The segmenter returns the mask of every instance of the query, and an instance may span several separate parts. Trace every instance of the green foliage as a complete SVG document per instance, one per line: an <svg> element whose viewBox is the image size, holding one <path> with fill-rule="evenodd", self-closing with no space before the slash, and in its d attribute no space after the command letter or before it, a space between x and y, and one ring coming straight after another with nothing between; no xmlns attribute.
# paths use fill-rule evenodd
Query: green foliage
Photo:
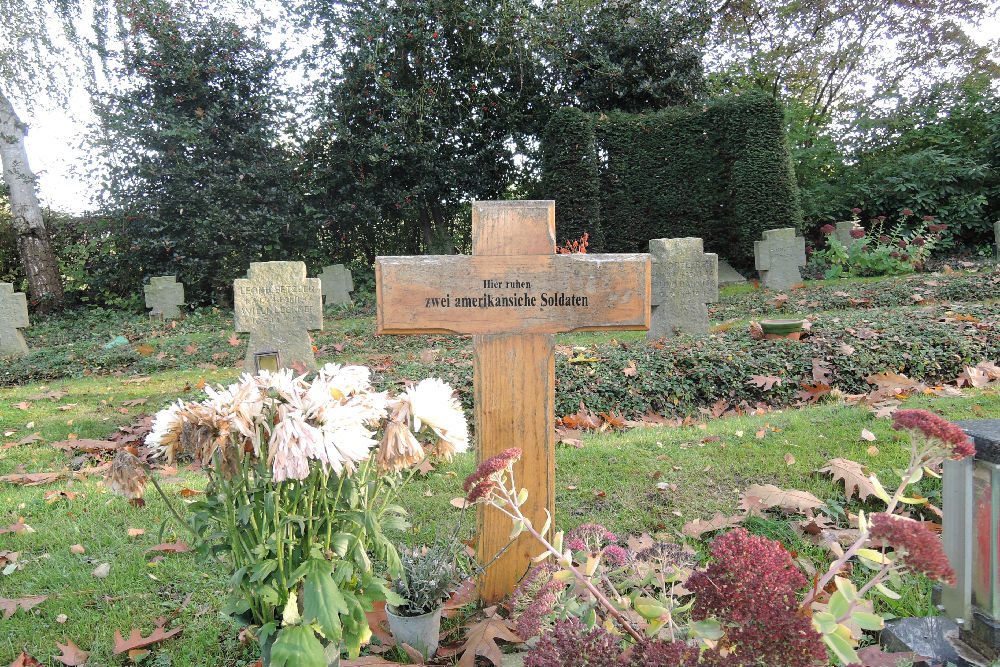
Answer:
<svg viewBox="0 0 1000 667"><path fill-rule="evenodd" d="M542 191L545 197L556 201L556 244L581 238L585 232L589 235L590 246L599 253L605 246L600 214L600 183L593 117L574 107L562 107L554 113L546 127L541 144Z"/></svg>
<svg viewBox="0 0 1000 667"><path fill-rule="evenodd" d="M888 229L885 216L871 221L868 230L861 229L857 230L859 237L846 247L833 235L833 228L830 224L822 229L827 235L827 248L813 252L811 258L826 268L824 274L827 279L837 278L843 275L860 276L874 276L897 275L913 272L916 268L921 267L940 238L940 234L929 231L933 218L923 221L910 231L906 231L908 218L912 217L912 211L904 209L897 224ZM938 225L934 228L946 226Z"/></svg>
<svg viewBox="0 0 1000 667"><path fill-rule="evenodd" d="M294 220L291 158L279 144L278 122L283 106L274 81L279 61L258 38L247 34L234 22L210 16L199 20L181 13L182 9L152 4L135 10L122 57L123 88L98 95L94 106L102 128L93 141L106 158L106 207L117 247L90 265L129 292L137 291L144 276L174 273L185 284L187 301L197 303L220 297L251 262L295 258L314 243L316 230Z"/></svg>
<svg viewBox="0 0 1000 667"><path fill-rule="evenodd" d="M436 545L414 552L401 554L402 574L393 580L393 590L404 600L402 604L397 605L397 615L414 616L425 614L440 607L457 587L459 581L457 563L457 543Z"/></svg>
<svg viewBox="0 0 1000 667"><path fill-rule="evenodd" d="M633 113L691 103L704 96L705 83L700 44L711 22L707 3L697 0L666 6L644 0L622 0L585 4L557 2L549 0L541 13L536 41L539 54L546 63L550 99L577 106L585 111L624 111Z"/></svg>
<svg viewBox="0 0 1000 667"><path fill-rule="evenodd" d="M705 238L706 249L742 266L752 266L753 244L767 228L801 226L801 212L779 105L765 96L752 95L713 100L702 106L673 108L649 114L602 113L593 120L600 185L600 210L597 224L604 236L604 250L615 252L644 252L651 238L694 236ZM585 126L572 112L554 116L543 143L546 182L562 184L563 191L572 184L586 198L594 170L583 144ZM556 201L557 228L575 228L587 222L581 214L592 215L593 205L569 208L570 221L562 222L562 202ZM555 124L565 120L563 128Z"/></svg>
<svg viewBox="0 0 1000 667"><path fill-rule="evenodd" d="M323 67L325 82L318 87L313 115L315 130L305 141L306 153L300 177L307 185L307 212L322 224L321 246L329 256L372 261L377 254L445 253L470 246L469 199L503 199L510 184L518 179L517 154L530 155L529 140L538 130L539 79L536 63L527 49L526 27L532 6L524 0L506 3L433 1L418 3L387 3L366 0L348 3L306 2L298 7L304 22L319 29L324 37L311 57Z"/></svg>

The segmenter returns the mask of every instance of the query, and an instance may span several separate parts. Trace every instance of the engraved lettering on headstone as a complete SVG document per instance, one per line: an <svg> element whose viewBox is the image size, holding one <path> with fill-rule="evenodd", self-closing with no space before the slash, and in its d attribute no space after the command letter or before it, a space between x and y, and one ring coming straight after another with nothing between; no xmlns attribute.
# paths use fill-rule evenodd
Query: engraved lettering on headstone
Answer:
<svg viewBox="0 0 1000 667"><path fill-rule="evenodd" d="M701 238L651 239L648 246L652 257L651 292L651 321L647 336L648 340L674 336L679 333L694 334L707 333L709 329L709 319L706 303L718 302L718 259L716 254L703 252L703 242Z"/></svg>
<svg viewBox="0 0 1000 667"><path fill-rule="evenodd" d="M762 240L755 242L754 247L756 267L760 274L762 284L765 288L777 291L789 289L793 285L801 282L801 275L798 268L806 263L804 238L795 235L794 227L766 230Z"/></svg>
<svg viewBox="0 0 1000 667"><path fill-rule="evenodd" d="M263 351L278 350L282 366L291 367L296 360L309 369L317 368L308 330L322 329L322 296L320 278L306 278L306 265L302 262L264 262L251 264L247 278L234 280L235 327L238 332L250 332L250 337L244 367L249 370L253 369L254 354Z"/></svg>

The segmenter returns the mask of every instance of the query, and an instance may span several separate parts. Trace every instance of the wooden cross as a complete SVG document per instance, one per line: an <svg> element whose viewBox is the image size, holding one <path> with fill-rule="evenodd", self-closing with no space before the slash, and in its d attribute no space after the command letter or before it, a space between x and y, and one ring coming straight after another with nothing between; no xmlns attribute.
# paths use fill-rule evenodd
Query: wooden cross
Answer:
<svg viewBox="0 0 1000 667"><path fill-rule="evenodd" d="M536 527L544 525L546 508L554 517L554 332L649 328L650 260L646 254L555 254L554 201L504 201L472 203L472 256L377 257L376 261L377 333L383 334L457 333L473 335L476 452L479 462L515 445L525 452L515 468L515 483L529 492L524 512ZM541 547L524 534L486 570L478 588L482 599L495 602L511 591ZM486 563L508 545L511 526L504 516L487 507L479 507L477 556Z"/></svg>

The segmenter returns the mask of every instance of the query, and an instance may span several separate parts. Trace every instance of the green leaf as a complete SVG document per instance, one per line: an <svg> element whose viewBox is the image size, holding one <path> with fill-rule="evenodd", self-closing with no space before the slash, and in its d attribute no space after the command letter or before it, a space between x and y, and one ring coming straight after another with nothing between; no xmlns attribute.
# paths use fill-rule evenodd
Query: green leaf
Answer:
<svg viewBox="0 0 1000 667"><path fill-rule="evenodd" d="M516 503L519 507L524 504L528 498L528 491L526 488L522 488L519 492L516 498Z"/></svg>
<svg viewBox="0 0 1000 667"><path fill-rule="evenodd" d="M815 612L812 618L812 622L815 629L825 637L826 636L836 631L837 624L836 619L833 615L827 612Z"/></svg>
<svg viewBox="0 0 1000 667"><path fill-rule="evenodd" d="M858 626L865 630L876 631L884 629L884 619L876 614L862 611L856 611L851 614L851 619L858 624Z"/></svg>
<svg viewBox="0 0 1000 667"><path fill-rule="evenodd" d="M269 559L260 562L253 566L250 577L250 582L258 582L262 581L277 568L277 561L273 559Z"/></svg>
<svg viewBox="0 0 1000 667"><path fill-rule="evenodd" d="M893 600L897 600L901 599L902 595L892 590L880 582L875 584L876 589L885 597Z"/></svg>
<svg viewBox="0 0 1000 667"><path fill-rule="evenodd" d="M312 628L307 626L292 626L283 628L279 631L271 650L270 663L271 667L326 667L327 661L322 645L316 636Z"/></svg>
<svg viewBox="0 0 1000 667"><path fill-rule="evenodd" d="M509 536L509 539L512 540L516 538L520 533L524 531L525 527L524 521L521 519L517 519L514 523L513 528Z"/></svg>
<svg viewBox="0 0 1000 667"><path fill-rule="evenodd" d="M303 620L307 623L316 622L320 627L324 636L330 641L339 642L342 629L340 615L348 613L348 606L332 575L332 565L330 561L314 559L310 559L303 564L305 570L305 578L303 584Z"/></svg>
<svg viewBox="0 0 1000 667"><path fill-rule="evenodd" d="M724 632L720 622L714 619L706 619L700 621L692 622L689 626L692 637L699 637L711 640L718 640L723 636Z"/></svg>
<svg viewBox="0 0 1000 667"><path fill-rule="evenodd" d="M861 663L860 659L848 640L837 634L823 634L823 639L826 644L835 654L842 664Z"/></svg>
<svg viewBox="0 0 1000 667"><path fill-rule="evenodd" d="M836 590L831 597L828 608L829 612L835 619L839 619L847 613L850 607L850 603L840 590Z"/></svg>
<svg viewBox="0 0 1000 667"><path fill-rule="evenodd" d="M866 548L864 549L860 549L855 553L863 559L874 563L878 565L883 565L891 562L890 558L884 554L875 550Z"/></svg>
<svg viewBox="0 0 1000 667"><path fill-rule="evenodd" d="M659 601L648 598L640 598L635 601L634 606L635 610L645 619L650 620L656 619L669 613L669 610L660 604Z"/></svg>

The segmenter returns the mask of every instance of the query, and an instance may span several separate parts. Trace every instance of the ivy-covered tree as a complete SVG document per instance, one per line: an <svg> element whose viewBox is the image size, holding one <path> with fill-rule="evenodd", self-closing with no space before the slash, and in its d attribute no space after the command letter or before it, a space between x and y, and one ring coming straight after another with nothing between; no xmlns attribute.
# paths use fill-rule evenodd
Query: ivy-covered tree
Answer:
<svg viewBox="0 0 1000 667"><path fill-rule="evenodd" d="M127 16L132 28L125 42L118 88L95 97L95 110L101 124L93 139L106 159L105 211L113 218L121 249L104 276L117 280L125 290L134 291L143 276L174 273L186 286L186 298L193 302L227 296L233 279L245 273L249 262L296 258L315 240L315 230L298 223L293 214L295 196L291 157L279 134L283 103L275 80L280 61L259 38L247 33L233 21L211 16L195 18L166 3L135 3Z"/></svg>
<svg viewBox="0 0 1000 667"><path fill-rule="evenodd" d="M546 0L537 23L536 47L547 66L551 100L574 105L585 111L624 111L634 113L691 103L703 97L706 89L701 44L712 23L705 0L687 0L669 5L648 0L612 0L597 2L565 2Z"/></svg>
<svg viewBox="0 0 1000 667"><path fill-rule="evenodd" d="M315 132L308 141L304 177L314 194L306 200L324 226L326 247L331 255L372 259L378 254L450 251L468 246L468 204L470 200L502 198L517 179L520 167L515 156L529 154L529 143L543 122L538 68L527 46L526 24L532 10L529 0L502 2L433 0L418 3L359 0L344 3L306 2L300 8L303 19L323 31L323 42L312 55L312 62L323 63L323 83L316 87Z"/></svg>

